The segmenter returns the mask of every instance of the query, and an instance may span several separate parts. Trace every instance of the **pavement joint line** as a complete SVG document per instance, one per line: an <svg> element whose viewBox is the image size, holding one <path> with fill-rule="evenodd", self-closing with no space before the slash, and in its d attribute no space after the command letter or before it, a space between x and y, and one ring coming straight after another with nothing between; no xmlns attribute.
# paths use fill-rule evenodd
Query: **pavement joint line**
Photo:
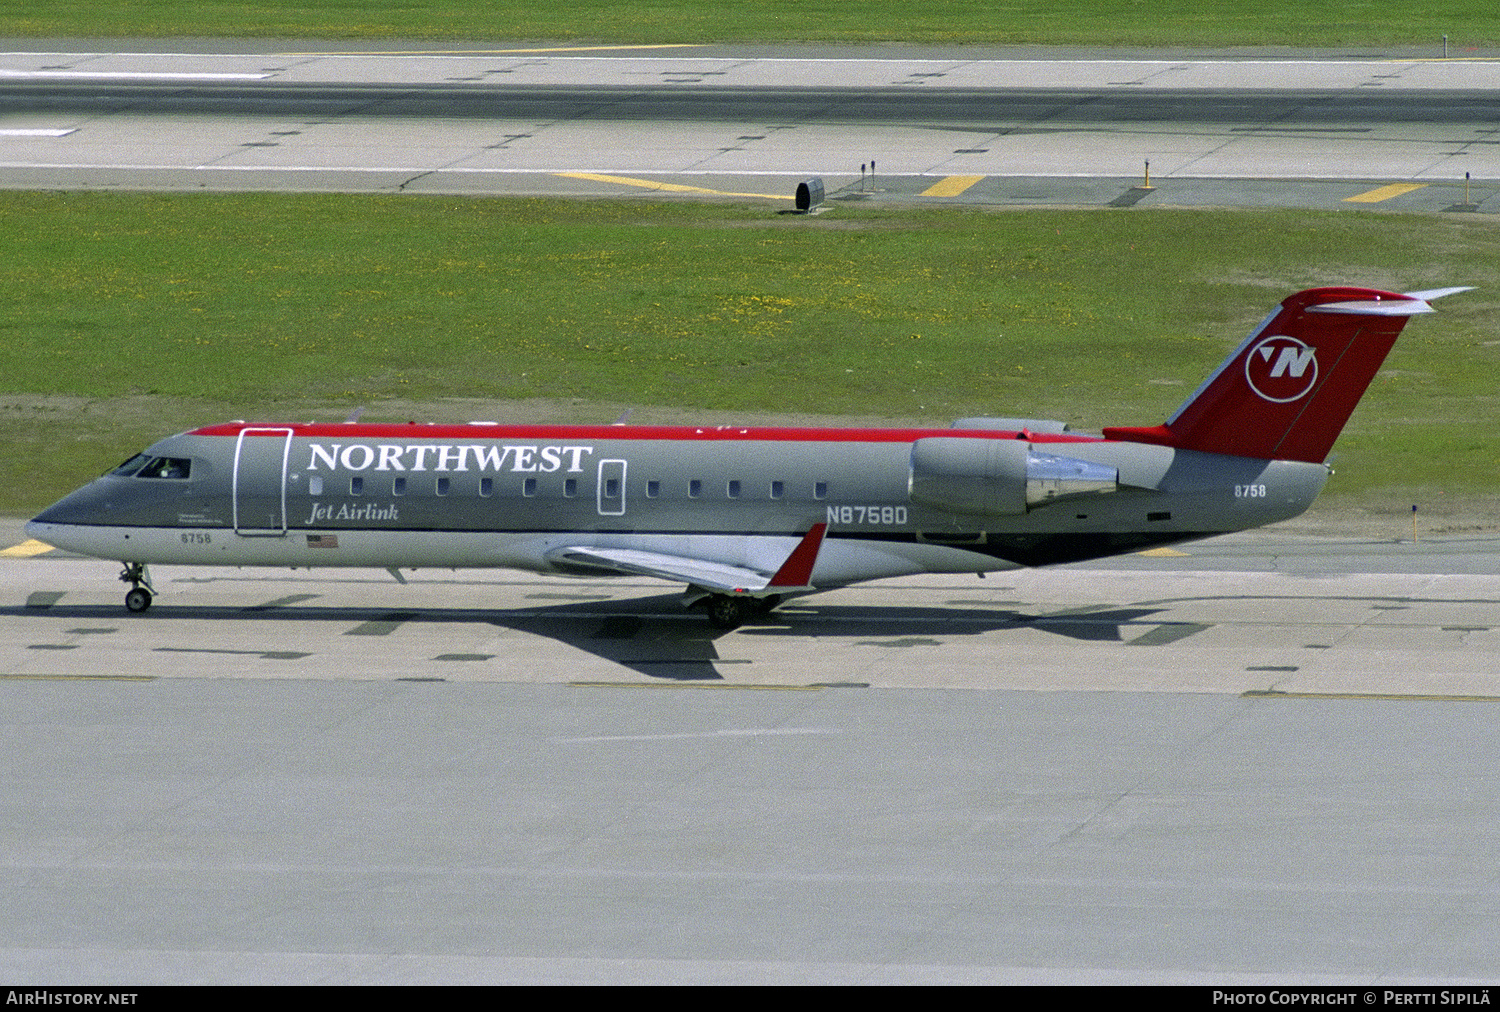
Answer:
<svg viewBox="0 0 1500 1012"><path fill-rule="evenodd" d="M605 681L570 681L566 683L569 687L592 688L659 689L709 689L742 690L809 691L818 691L826 686L820 684L804 685L791 685L709 682L627 682ZM711 661L690 663L712 663Z"/></svg>
<svg viewBox="0 0 1500 1012"><path fill-rule="evenodd" d="M1406 701L1473 702L1500 702L1500 696L1444 694L1363 693L1343 692L1302 692L1275 690L1248 690L1240 694L1241 698L1272 699L1320 699L1343 700Z"/></svg>
<svg viewBox="0 0 1500 1012"><path fill-rule="evenodd" d="M269 660L299 660L312 655L308 653L295 651L247 649L180 647L155 647L152 652L160 652L194 654L216 654L243 656L256 656Z"/></svg>
<svg viewBox="0 0 1500 1012"><path fill-rule="evenodd" d="M496 55L519 55L545 53L595 52L600 51L623 52L670 49L702 48L705 44L673 44L627 45L608 45L534 48L371 52L347 51L313 52L289 52L273 54L282 57L362 58L367 57L480 57Z"/></svg>
<svg viewBox="0 0 1500 1012"><path fill-rule="evenodd" d="M158 680L160 676L128 675L51 674L28 674L0 673L0 681L16 681L31 680L54 681L111 681L134 682L150 682Z"/></svg>

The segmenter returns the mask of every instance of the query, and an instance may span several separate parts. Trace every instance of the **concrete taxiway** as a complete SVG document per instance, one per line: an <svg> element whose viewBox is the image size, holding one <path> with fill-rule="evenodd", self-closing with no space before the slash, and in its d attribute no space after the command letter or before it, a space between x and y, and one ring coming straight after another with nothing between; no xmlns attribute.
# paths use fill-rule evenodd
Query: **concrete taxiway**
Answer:
<svg viewBox="0 0 1500 1012"><path fill-rule="evenodd" d="M888 581L807 598L729 634L680 609L673 586L644 580L572 580L490 571L378 572L157 568L158 601L145 616L126 613L114 564L43 551L11 525L0 565L0 863L0 967L27 984L310 982L1006 982L1364 984L1483 981L1497 963L1499 812L1500 542L1491 535L1398 541L1256 533L1061 569Z"/></svg>
<svg viewBox="0 0 1500 1012"><path fill-rule="evenodd" d="M699 49L568 51L564 46L436 53L273 50L221 52L18 51L0 54L0 185L11 187L352 190L401 192L731 196L790 202L798 181L818 175L833 197L1010 204L1228 204L1487 211L1500 178L1500 60L1376 56L1063 58L960 51Z"/></svg>
<svg viewBox="0 0 1500 1012"><path fill-rule="evenodd" d="M5 681L1 964L9 981L37 984L244 983L1080 983L1313 984L1492 983L1500 953L1495 709L1491 703L1249 699L1221 694L652 689L530 684L166 679L151 681Z"/></svg>
<svg viewBox="0 0 1500 1012"><path fill-rule="evenodd" d="M0 561L0 682L7 748L0 760L0 857L11 870L0 887L0 967L27 984L309 982L1402 984L1491 982L1497 961L1500 705L1500 558L1494 539L1452 539L1417 545L1250 535L1086 568L892 581L806 599L762 623L721 634L679 609L662 584L546 579L503 573L340 573L161 568L158 604L143 617L126 614L109 563L17 553Z"/></svg>
<svg viewBox="0 0 1500 1012"><path fill-rule="evenodd" d="M765 619L726 635L680 605L677 586L647 579L571 580L486 571L412 571L402 586L382 571L304 571L158 567L156 604L144 617L125 613L115 565L43 556L7 559L0 568L0 671L9 675L394 679L563 683L692 681L787 686L857 683L881 688L1130 691L1364 693L1500 697L1500 541L1476 539L1401 545L1250 535L1092 566L993 573L988 577L926 576L859 586L792 601Z"/></svg>

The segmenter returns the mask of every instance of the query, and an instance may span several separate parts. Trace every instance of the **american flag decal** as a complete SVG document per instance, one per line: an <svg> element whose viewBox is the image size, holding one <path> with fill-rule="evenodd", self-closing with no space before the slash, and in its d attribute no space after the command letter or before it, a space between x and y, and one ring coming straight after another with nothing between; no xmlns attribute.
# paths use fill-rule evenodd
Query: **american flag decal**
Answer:
<svg viewBox="0 0 1500 1012"><path fill-rule="evenodd" d="M338 548L338 539L337 535L315 535L309 534L307 537L307 546L310 548Z"/></svg>

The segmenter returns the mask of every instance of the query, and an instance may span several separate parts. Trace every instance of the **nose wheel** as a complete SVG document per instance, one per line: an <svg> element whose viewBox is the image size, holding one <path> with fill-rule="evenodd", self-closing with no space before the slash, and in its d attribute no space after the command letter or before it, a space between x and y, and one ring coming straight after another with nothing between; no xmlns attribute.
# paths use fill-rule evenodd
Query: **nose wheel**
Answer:
<svg viewBox="0 0 1500 1012"><path fill-rule="evenodd" d="M144 563L123 563L124 567L119 576L120 581L132 584L125 597L125 606L130 613L143 613L151 606L154 589L151 585L149 574Z"/></svg>

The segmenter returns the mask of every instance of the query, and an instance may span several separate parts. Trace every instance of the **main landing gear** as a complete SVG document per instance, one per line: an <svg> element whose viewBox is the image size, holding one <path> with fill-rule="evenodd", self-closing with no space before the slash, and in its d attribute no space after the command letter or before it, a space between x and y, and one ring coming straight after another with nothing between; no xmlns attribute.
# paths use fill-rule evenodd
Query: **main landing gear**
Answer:
<svg viewBox="0 0 1500 1012"><path fill-rule="evenodd" d="M707 610L709 621L716 628L727 631L737 628L752 617L767 614L781 601L780 595L772 595L764 597L742 597L723 594L711 594L705 601L704 606Z"/></svg>
<svg viewBox="0 0 1500 1012"><path fill-rule="evenodd" d="M152 603L154 591L145 564L126 562L119 576L120 581L132 584L125 597L125 607L132 613L141 613L146 611Z"/></svg>

